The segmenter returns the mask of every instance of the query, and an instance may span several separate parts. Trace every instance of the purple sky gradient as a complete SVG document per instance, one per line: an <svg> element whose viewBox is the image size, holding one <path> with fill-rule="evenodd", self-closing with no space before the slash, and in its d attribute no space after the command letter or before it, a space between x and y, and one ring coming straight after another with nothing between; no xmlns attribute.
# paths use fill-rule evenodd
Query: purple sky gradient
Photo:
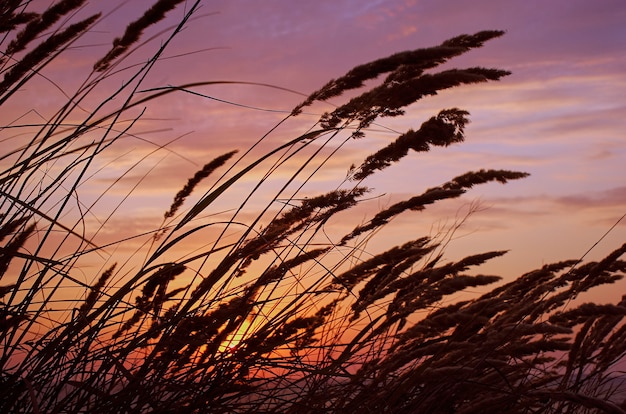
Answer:
<svg viewBox="0 0 626 414"><path fill-rule="evenodd" d="M506 30L505 36L488 42L484 47L452 60L446 67L486 66L511 70L513 74L496 83L455 88L412 105L403 119L381 120L379 124L401 131L417 126L444 107L459 107L472 113L465 143L426 154L414 154L365 183L373 189L372 196L383 195L362 209L363 214L471 170L493 167L531 172L531 177L505 185L490 184L472 189L461 201L446 203L425 212L403 215L388 234L383 232L381 244L405 240L406 232L432 231L431 226L454 222L455 214L462 214L468 203L479 200L484 209L473 214L449 247L449 258L490 250L511 249L509 254L485 266L485 271L514 276L550 262L582 256L626 211L626 3L621 0L511 0L442 0L387 1L341 0L305 1L281 0L218 0L205 2L197 19L174 41L165 56L187 54L161 63L144 86L153 87L199 81L223 80L266 83L307 94L356 65L403 50L432 46L456 35L490 29ZM158 161L159 168L139 186L141 196L124 208L158 218L167 207L173 195L196 169L211 158L233 149L245 150L285 114L252 110L183 94L154 105L138 127L139 132L171 127L169 131L146 134L159 144L188 133L170 146L172 154L160 154L128 177L128 187ZM112 37L152 2L142 0L125 2L99 25L96 32L80 41L89 46L71 51L67 59L48 69L47 75L68 89L79 81L74 72L107 49ZM257 86L224 85L198 88L198 92L240 104L287 112L304 98L300 95ZM357 163L395 135L375 132L339 154L310 188L312 192L330 190L339 184L349 164ZM318 104L298 122L289 124L270 137L269 143L283 142L306 130L329 105ZM597 260L626 241L626 219L588 255ZM93 195L133 162L129 155L109 164L109 172L93 180ZM44 113L54 98L23 92L23 104ZM128 150L147 150L145 144L129 139ZM183 9L171 13L168 21L175 24ZM163 36L144 47L148 55ZM102 1L88 7L109 7Z"/></svg>

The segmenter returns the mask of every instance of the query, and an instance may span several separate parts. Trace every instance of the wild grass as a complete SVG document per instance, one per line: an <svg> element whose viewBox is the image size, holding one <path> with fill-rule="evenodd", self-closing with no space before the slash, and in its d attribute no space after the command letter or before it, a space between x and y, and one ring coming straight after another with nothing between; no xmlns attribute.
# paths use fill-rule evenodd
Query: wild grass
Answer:
<svg viewBox="0 0 626 414"><path fill-rule="evenodd" d="M482 67L435 71L439 65L504 34L498 30L454 37L437 46L400 53L359 66L322 87L293 109L284 119L296 117L312 105L357 89L357 95L320 117L313 127L253 159L252 148L263 148L264 136L238 157L235 148L208 161L173 198L161 221L145 234L123 235L111 244L99 245L97 235L111 227L115 214L124 215L121 202L101 221L89 220L97 206L107 203L108 190L90 202L82 195L107 149L120 147L155 99L221 82L211 81L145 90L144 81L169 44L198 10L199 2L185 4L181 21L143 65L127 64L147 28L156 24L183 2L160 0L128 28L87 72L85 80L40 126L10 122L2 127L3 134L26 131L19 139L4 138L0 161L0 342L0 411L46 413L166 413L170 412L401 413L503 413L625 412L624 384L620 382L626 347L626 298L615 304L573 304L573 300L594 287L622 279L626 244L599 262L566 261L547 265L505 283L497 276L474 274L473 269L506 251L480 252L450 263L443 260L444 241L423 234L380 252L364 252L369 242L398 215L418 211L443 200L460 197L475 185L521 179L527 173L504 170L476 170L443 182L384 209L335 238L326 230L343 228L352 211L368 196L367 178L414 153L464 142L469 112L456 108L445 109L350 168L348 177L327 192L311 197L306 186L340 148L368 135L371 126L382 118L402 116L407 106L447 88L499 80L509 72ZM74 13L83 1L62 1L37 14L20 1L6 1L0 6L1 56L0 104L6 109L29 81L44 75L44 68L101 20L100 14L73 23ZM238 190L241 180L259 177L227 219L213 218L217 204ZM126 79L95 106L89 100L120 74ZM130 259L116 256L116 248L129 240L143 240ZM458 300L457 293L498 282L493 288L468 300ZM268 195L264 182L283 176L279 189ZM81 264L86 260L100 268L85 280ZM197 239L210 240L202 250L185 251ZM266 201L260 210L251 200L260 195ZM185 205L193 193L204 192L190 205ZM378 85L364 87L384 75Z"/></svg>

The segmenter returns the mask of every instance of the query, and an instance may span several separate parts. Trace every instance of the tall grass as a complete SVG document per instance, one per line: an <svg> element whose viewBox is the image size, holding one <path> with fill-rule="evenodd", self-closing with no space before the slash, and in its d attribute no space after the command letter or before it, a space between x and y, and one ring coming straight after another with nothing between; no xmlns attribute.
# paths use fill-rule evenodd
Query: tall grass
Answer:
<svg viewBox="0 0 626 414"><path fill-rule="evenodd" d="M314 104L354 90L353 97L324 115L311 128L259 156L253 155L268 133L240 155L235 150L215 156L184 185L149 233L127 236L141 241L132 258L116 257L116 248L128 241L127 237L99 246L96 236L124 213L122 203L95 226L90 213L108 197L108 190L90 202L82 194L107 149L120 147L151 102L174 93L195 93L198 86L220 83L213 81L145 90L144 81L166 48L198 10L199 2L185 4L184 17L143 65L128 64L147 28L158 23L182 1L160 0L113 42L113 46L87 71L85 81L40 125L21 124L19 120L2 126L4 135L27 131L19 140L5 138L0 159L0 296L1 383L0 411L45 413L104 412L223 412L348 413L352 412L497 413L626 412L619 369L626 351L626 298L615 304L572 304L572 300L595 286L616 282L624 274L626 243L601 261L581 264L574 260L546 265L467 300L458 300L458 292L499 282L502 278L468 272L505 251L479 253L451 262L443 261L444 240L424 235L378 252L365 252L369 242L398 215L465 194L473 186L494 181L505 183L528 175L514 170L480 170L463 174L392 205L338 235L368 193L367 178L415 152L462 143L469 113L457 108L444 109L349 169L348 177L324 194L310 196L306 186L339 149L366 135L380 118L402 116L405 107L447 88L499 80L509 72L481 67L436 71L439 65L504 34L498 30L454 37L437 46L400 53L358 66L310 95L269 133ZM42 13L32 13L19 1L5 1L0 8L0 28L3 32L0 101L4 108L53 61L99 22L99 14L74 23L72 15L84 2L60 1ZM219 204L241 189L239 182L259 177L225 220L213 216ZM121 73L125 81L96 105L90 100ZM101 270L85 280L81 262L97 263ZM283 180L269 196L264 184L270 179ZM186 251L198 238L209 241L202 250ZM265 199L261 209L252 199Z"/></svg>

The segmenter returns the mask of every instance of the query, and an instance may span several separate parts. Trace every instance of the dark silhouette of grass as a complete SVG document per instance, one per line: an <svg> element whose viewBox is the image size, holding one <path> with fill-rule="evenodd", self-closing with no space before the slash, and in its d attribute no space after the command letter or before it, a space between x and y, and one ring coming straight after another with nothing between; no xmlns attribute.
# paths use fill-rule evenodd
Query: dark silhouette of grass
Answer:
<svg viewBox="0 0 626 414"><path fill-rule="evenodd" d="M442 260L443 241L424 236L367 256L363 247L398 214L422 210L442 200L459 197L478 184L522 179L527 173L503 170L480 170L467 173L394 204L335 239L324 235L368 195L367 178L401 160L411 151L421 152L462 142L469 112L456 108L446 109L367 157L338 188L307 198L289 188L297 179L306 183L329 158L322 150L332 145L344 146L350 137L366 137L370 126L381 117L401 116L406 106L446 88L498 80L510 73L498 69L472 68L433 72L439 65L504 34L498 30L458 36L437 46L400 53L357 67L313 93L285 117L294 118L315 101L335 98L384 75L384 80L322 116L311 129L250 162L249 151L232 162L235 151L217 155L189 179L151 233L129 236L147 240L134 255L142 265L130 271L107 250L125 242L126 238L101 247L92 236L110 225L106 220L93 228L87 218L93 205L83 205L80 194L104 149L118 145L142 114L125 124L121 115L172 93L190 92L201 83L152 90L153 95L138 97L142 82L169 43L195 13L200 3L186 4L186 14L146 64L120 69L147 27L158 22L181 1L159 1L128 28L87 75L86 80L23 145L2 148L0 179L0 412L69 413L267 412L304 413L499 413L626 412L619 369L626 351L626 298L615 304L571 304L582 292L619 280L626 269L626 243L600 262L579 263L575 260L546 265L466 301L455 299L458 292L500 281L501 277L467 273L505 251L478 253L450 263ZM83 2L62 1L40 14L26 12L19 1L6 1L0 8L0 29L3 33L0 102L6 107L18 90L92 26L100 15L72 24L71 13ZM295 159L298 164L281 186L249 220L242 212L263 183ZM211 220L216 201L227 198L239 181L252 175L260 178L228 220ZM104 81L123 72L126 82L77 122L71 121ZM84 282L76 263L86 256L102 264L92 282ZM210 235L211 243L201 251L185 252L185 242ZM210 188L192 205L184 204L205 180ZM82 214L74 223L68 213L77 204ZM116 98L118 109L103 109Z"/></svg>

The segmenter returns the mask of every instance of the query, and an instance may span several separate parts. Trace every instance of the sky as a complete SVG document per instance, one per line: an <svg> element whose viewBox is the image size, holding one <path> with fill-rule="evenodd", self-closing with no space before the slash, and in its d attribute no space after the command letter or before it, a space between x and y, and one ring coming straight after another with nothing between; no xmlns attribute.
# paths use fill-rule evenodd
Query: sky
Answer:
<svg viewBox="0 0 626 414"><path fill-rule="evenodd" d="M212 158L236 148L244 152L308 94L357 65L404 50L433 46L459 34L493 29L506 31L505 35L450 61L445 67L485 66L510 70L513 74L498 82L454 88L411 105L402 119L383 120L367 138L346 144L304 191L312 194L333 189L343 180L348 165L358 162L396 137L383 128L401 131L416 127L443 108L457 107L470 111L471 121L466 130L466 142L425 154L414 154L365 183L372 188L371 202L358 211L361 221L377 209L442 183L469 170L496 168L526 171L532 176L506 185L490 184L474 188L461 198L420 212L401 215L371 248L375 249L425 233L435 234L460 219L471 206L480 206L457 231L445 254L451 259L488 250L510 249L510 253L487 264L481 272L513 277L549 262L584 257L597 260L626 242L626 218L613 227L626 212L626 24L626 4L621 0L436 0L332 0L309 1L277 0L217 0L204 2L196 18L173 41L162 60L143 86L147 88L201 81L236 81L273 85L290 91L261 86L230 84L201 87L193 90L233 104L183 93L150 104L149 112L137 125L138 134L160 144L175 139L166 152L152 156L116 187L124 195L124 184L137 187L136 197L124 203L125 214L112 221L110 228L147 229L161 216L175 193L198 168ZM107 4L95 1L86 9L109 7L110 14L62 60L47 69L46 75L67 90L79 84L85 66L106 49L110 41L130 20L138 17L151 2L140 0ZM139 140L127 139L129 145L110 155L106 169L92 181L94 196L152 147ZM327 104L317 104L296 120L284 125L267 139L268 145L285 142L310 128L321 113L344 101L340 97ZM45 96L29 90L21 96L23 108L36 107L40 114L51 113L57 91ZM155 38L138 52L150 53L166 36L151 31ZM174 24L182 14L182 8L171 13L166 24ZM143 173L154 167L150 176L140 180ZM605 289L602 294L615 295L617 290Z"/></svg>

